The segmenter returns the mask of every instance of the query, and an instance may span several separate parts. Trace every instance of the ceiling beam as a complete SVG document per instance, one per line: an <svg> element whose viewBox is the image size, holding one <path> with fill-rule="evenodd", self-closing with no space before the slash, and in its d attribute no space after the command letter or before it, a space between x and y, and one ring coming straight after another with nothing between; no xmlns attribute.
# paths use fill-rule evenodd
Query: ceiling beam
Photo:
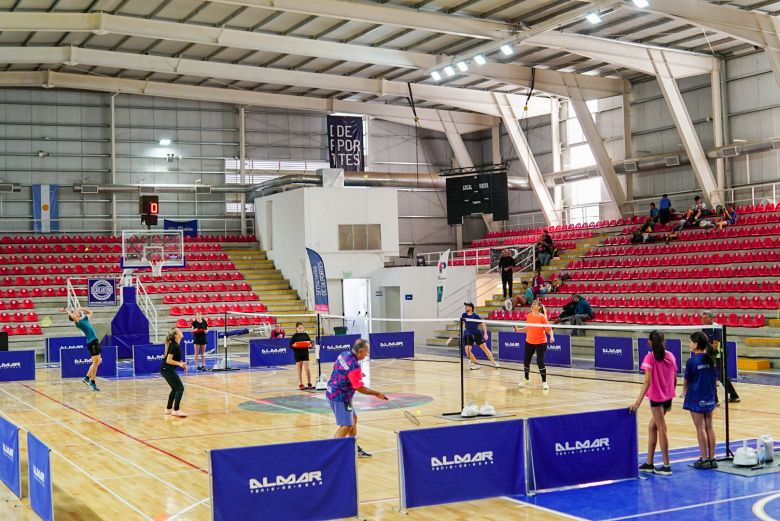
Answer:
<svg viewBox="0 0 780 521"><path fill-rule="evenodd" d="M378 103L340 101L332 98L320 98L288 95L220 88L193 86L160 82L136 80L78 74L43 71L25 72L0 72L0 88L23 87L57 88L154 96L233 104L241 106L254 106L325 113L344 112L365 115L408 125L415 126L415 118L410 108ZM498 118L465 112L450 112L450 116L461 132L468 133L490 128L497 124ZM440 116L440 110L417 108L420 126L434 131L445 132Z"/></svg>

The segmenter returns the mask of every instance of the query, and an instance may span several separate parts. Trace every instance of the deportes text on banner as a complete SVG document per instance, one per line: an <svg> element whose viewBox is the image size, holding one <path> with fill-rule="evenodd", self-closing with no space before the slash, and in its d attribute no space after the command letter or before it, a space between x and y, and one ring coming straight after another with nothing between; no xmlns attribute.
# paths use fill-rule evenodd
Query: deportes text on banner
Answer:
<svg viewBox="0 0 780 521"><path fill-rule="evenodd" d="M87 348L82 348L78 349L70 349L61 351L61 360L60 365L62 378L83 378L92 362L92 358ZM102 346L101 363L98 367L97 376L102 377L111 378L117 376L117 346Z"/></svg>
<svg viewBox="0 0 780 521"><path fill-rule="evenodd" d="M30 503L33 511L44 521L54 521L52 484L50 472L50 448L32 434L28 432L27 440L28 448L28 483Z"/></svg>
<svg viewBox="0 0 780 521"><path fill-rule="evenodd" d="M414 357L414 332L390 332L386 333L373 333L369 335L369 340L371 347L370 355L372 359L403 358Z"/></svg>
<svg viewBox="0 0 780 521"><path fill-rule="evenodd" d="M499 331L499 360L523 362L524 358L524 350L526 333L520 332L511 332ZM545 365L569 367L572 365L571 360L571 348L569 335L556 334L554 342L548 344L545 356Z"/></svg>
<svg viewBox="0 0 780 521"><path fill-rule="evenodd" d="M164 344L147 344L143 345L133 345L133 359L134 375L139 376L139 375L159 373L161 369L164 356L165 347Z"/></svg>
<svg viewBox="0 0 780 521"><path fill-rule="evenodd" d="M87 287L88 303L88 307L113 306L117 306L116 279L112 278L89 278Z"/></svg>
<svg viewBox="0 0 780 521"><path fill-rule="evenodd" d="M0 381L11 381L34 380L36 371L35 364L35 350L19 350L0 352Z"/></svg>
<svg viewBox="0 0 780 521"><path fill-rule="evenodd" d="M2 444L2 454L0 454L0 479L11 491L15 495L21 499L21 461L19 455L19 428L4 418L0 417L0 441Z"/></svg>
<svg viewBox="0 0 780 521"><path fill-rule="evenodd" d="M595 369L604 369L634 371L635 369L633 356L634 352L632 338L628 337L618 337L594 336L595 364Z"/></svg>
<svg viewBox="0 0 780 521"><path fill-rule="evenodd" d="M196 219L185 221L180 221L165 219L164 218L163 223L164 230L183 230L183 237L198 237L198 220Z"/></svg>
<svg viewBox="0 0 780 521"><path fill-rule="evenodd" d="M447 272L449 261L450 249L448 249L441 254L437 266L437 303L442 303L444 292L447 276Z"/></svg>
<svg viewBox="0 0 780 521"><path fill-rule="evenodd" d="M621 409L554 416L531 418L527 420L534 490L543 490L603 481L634 478L638 477L638 458L637 417L626 408Z"/></svg>
<svg viewBox="0 0 780 521"><path fill-rule="evenodd" d="M401 431L397 436L401 461L400 482L402 507L407 508L500 496L511 496L525 493L525 477L523 420L504 421Z"/></svg>
<svg viewBox="0 0 780 521"><path fill-rule="evenodd" d="M319 356L321 362L334 362L340 353L351 349L353 345L361 336L354 334L352 335L338 335L322 336L320 341Z"/></svg>
<svg viewBox="0 0 780 521"><path fill-rule="evenodd" d="M681 360L682 354L681 339L665 338L665 348L675 357L678 374L682 374L684 365ZM641 337L637 339L637 348L638 354L637 363L641 373L641 365L646 355L651 352L651 350L647 338Z"/></svg>
<svg viewBox="0 0 780 521"><path fill-rule="evenodd" d="M50 337L46 339L46 360L51 363L56 363L60 362L61 350L72 349L86 348L86 338L83 334L78 336L58 337Z"/></svg>
<svg viewBox="0 0 780 521"><path fill-rule="evenodd" d="M327 280L323 261L320 255L313 250L306 248L307 255L311 266L313 282L313 287L315 303L315 310L320 311L329 312Z"/></svg>
<svg viewBox="0 0 780 521"><path fill-rule="evenodd" d="M276 366L291 365L295 363L293 350L289 348L290 338L280 338L276 339L270 338L262 338L260 339L252 339L249 344L250 358L249 363L250 367L271 367Z"/></svg>
<svg viewBox="0 0 780 521"><path fill-rule="evenodd" d="M191 331L183 331L182 347L186 355L194 355L194 333ZM218 331L215 329L211 329L206 332L206 353L218 350Z"/></svg>
<svg viewBox="0 0 780 521"><path fill-rule="evenodd" d="M44 184L33 184L32 188L33 196L33 231L46 233L59 231L58 210L58 185Z"/></svg>
<svg viewBox="0 0 780 521"><path fill-rule="evenodd" d="M288 521L292 520L307 521L354 517L358 515L356 449L354 437L304 442L214 450L210 452L213 520L218 521Z"/></svg>
<svg viewBox="0 0 780 521"><path fill-rule="evenodd" d="M345 171L364 171L363 143L364 139L363 130L363 118L352 116L328 116L327 117L327 142L330 168L339 168Z"/></svg>

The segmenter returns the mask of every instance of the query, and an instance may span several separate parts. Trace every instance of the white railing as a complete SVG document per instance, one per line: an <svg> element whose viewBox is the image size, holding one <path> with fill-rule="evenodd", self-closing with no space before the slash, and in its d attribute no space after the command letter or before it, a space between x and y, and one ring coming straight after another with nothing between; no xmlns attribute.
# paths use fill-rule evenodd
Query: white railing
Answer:
<svg viewBox="0 0 780 521"><path fill-rule="evenodd" d="M475 260L477 264L468 264L474 266L478 272L486 273L495 270L490 267L490 249L502 249L504 247L495 247L483 246L461 250L451 250L448 259L449 264L452 265L453 260L462 261L471 260ZM518 248L517 256L515 254L516 264L522 271L531 271L535 265L535 245L509 245L503 246L510 249ZM427 266L437 266L439 258L443 252L428 252L416 255L424 257ZM476 252L475 254L466 256L466 252ZM487 251L487 253L479 253L483 251Z"/></svg>
<svg viewBox="0 0 780 521"><path fill-rule="evenodd" d="M67 294L67 304L66 308L75 311L80 310L81 307L76 290L73 285L69 277L66 282Z"/></svg>
<svg viewBox="0 0 780 521"><path fill-rule="evenodd" d="M154 335L154 341L158 342L158 313L142 282L137 276L135 280L136 296L136 300L139 306L149 321Z"/></svg>

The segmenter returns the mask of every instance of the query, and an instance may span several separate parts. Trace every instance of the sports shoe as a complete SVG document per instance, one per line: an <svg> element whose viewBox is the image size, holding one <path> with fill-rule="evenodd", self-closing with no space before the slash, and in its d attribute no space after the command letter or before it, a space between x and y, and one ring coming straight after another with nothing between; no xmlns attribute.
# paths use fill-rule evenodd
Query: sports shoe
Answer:
<svg viewBox="0 0 780 521"><path fill-rule="evenodd" d="M710 465L709 460L704 460L700 458L693 464L693 468L700 469L708 469L712 468Z"/></svg>
<svg viewBox="0 0 780 521"><path fill-rule="evenodd" d="M306 388L303 384L299 384L298 389L301 390L305 390Z"/></svg>
<svg viewBox="0 0 780 521"><path fill-rule="evenodd" d="M90 378L88 376L84 376L81 380L85 385L90 386L91 382Z"/></svg>
<svg viewBox="0 0 780 521"><path fill-rule="evenodd" d="M372 454L365 451L362 447L358 446L357 448L357 452L358 456L364 458L368 458L372 457Z"/></svg>
<svg viewBox="0 0 780 521"><path fill-rule="evenodd" d="M90 388L94 391L98 392L101 390L95 385L97 384L93 381L92 380L89 384Z"/></svg>
<svg viewBox="0 0 780 521"><path fill-rule="evenodd" d="M523 379L525 380L521 380L518 384L518 387L522 388L528 386L530 382L528 379Z"/></svg>
<svg viewBox="0 0 780 521"><path fill-rule="evenodd" d="M728 399L728 402L731 403L740 403L741 401L740 397L736 396L737 397L732 397Z"/></svg>
<svg viewBox="0 0 780 521"><path fill-rule="evenodd" d="M654 469L654 473L660 475L668 476L672 475L672 471L671 466L666 465L662 465Z"/></svg>
<svg viewBox="0 0 780 521"><path fill-rule="evenodd" d="M716 460L714 459L710 459L709 461L708 459L709 467L709 468L713 469L717 469L718 468L718 464Z"/></svg>
<svg viewBox="0 0 780 521"><path fill-rule="evenodd" d="M470 370L472 370L472 371L481 369L481 366L478 364L471 363L470 366Z"/></svg>
<svg viewBox="0 0 780 521"><path fill-rule="evenodd" d="M314 386L310 383L309 382L306 386L306 389L310 389L308 390L314 389Z"/></svg>
<svg viewBox="0 0 780 521"><path fill-rule="evenodd" d="M498 361L494 361L493 363L493 367L497 369L499 369L501 367Z"/></svg>
<svg viewBox="0 0 780 521"><path fill-rule="evenodd" d="M496 412L494 407L493 406L486 403L484 405L479 408L479 415L484 416L495 416Z"/></svg>
<svg viewBox="0 0 780 521"><path fill-rule="evenodd" d="M549 386L547 382L544 382L542 385L542 389L545 391L547 391L549 390Z"/></svg>
<svg viewBox="0 0 780 521"><path fill-rule="evenodd" d="M171 409L165 409L165 410L164 414L167 415L171 415L173 410Z"/></svg>
<svg viewBox="0 0 780 521"><path fill-rule="evenodd" d="M476 405L472 404L467 404L463 409L460 416L468 418L471 417L475 417L479 415L479 409Z"/></svg>
<svg viewBox="0 0 780 521"><path fill-rule="evenodd" d="M655 468L653 464L645 463L643 463L643 464L639 466L639 471L642 472L646 472L651 473L655 472Z"/></svg>
<svg viewBox="0 0 780 521"><path fill-rule="evenodd" d="M172 416L179 417L185 417L189 416L184 412L180 410L177 410L172 412Z"/></svg>

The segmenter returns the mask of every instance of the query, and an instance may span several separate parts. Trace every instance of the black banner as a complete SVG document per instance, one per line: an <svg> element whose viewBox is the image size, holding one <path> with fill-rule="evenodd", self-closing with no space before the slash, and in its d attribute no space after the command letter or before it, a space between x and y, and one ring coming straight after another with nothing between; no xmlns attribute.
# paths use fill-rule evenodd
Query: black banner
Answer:
<svg viewBox="0 0 780 521"><path fill-rule="evenodd" d="M329 162L331 168L340 168L346 171L364 171L363 140L363 117L341 116L327 116L327 133Z"/></svg>

